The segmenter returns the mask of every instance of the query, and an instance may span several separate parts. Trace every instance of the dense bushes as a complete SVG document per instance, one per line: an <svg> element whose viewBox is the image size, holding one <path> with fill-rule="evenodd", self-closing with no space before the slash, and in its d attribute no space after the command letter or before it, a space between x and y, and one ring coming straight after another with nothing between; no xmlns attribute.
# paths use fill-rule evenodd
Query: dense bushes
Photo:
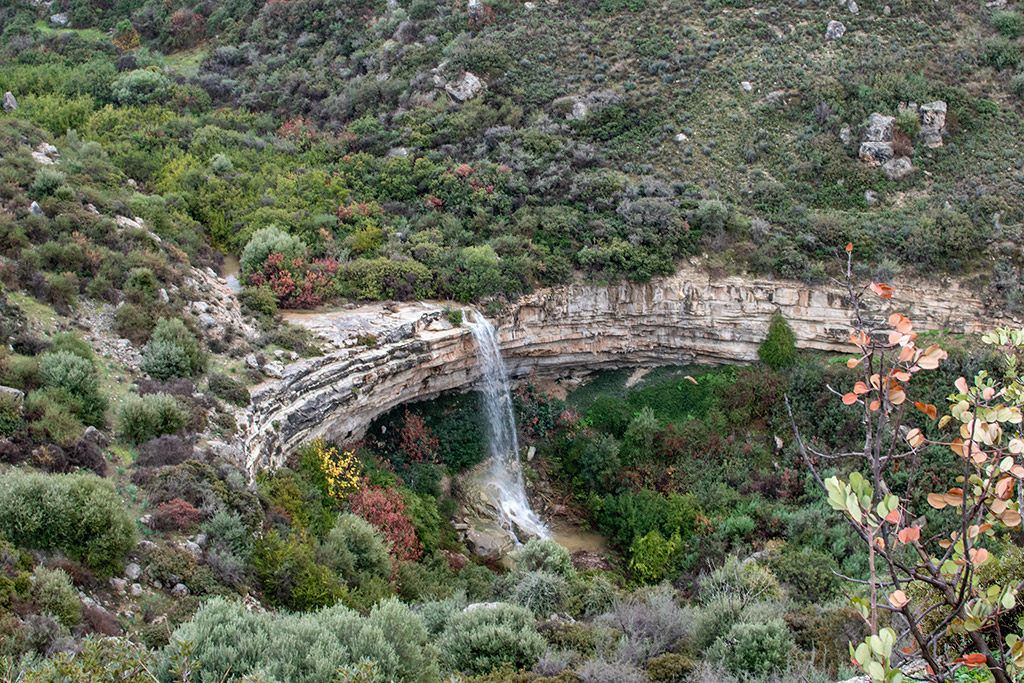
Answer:
<svg viewBox="0 0 1024 683"><path fill-rule="evenodd" d="M198 340L179 318L161 318L156 324L145 347L141 369L156 380L162 381L174 378L185 378L194 376L203 370L205 363L205 355Z"/></svg>
<svg viewBox="0 0 1024 683"><path fill-rule="evenodd" d="M788 323L779 312L772 316L767 335L758 349L758 355L762 362L774 370L781 370L791 366L795 363L796 359L795 335Z"/></svg>
<svg viewBox="0 0 1024 683"><path fill-rule="evenodd" d="M112 484L90 474L49 475L17 471L0 474L0 535L21 546L43 550L59 550L71 558L83 562L95 571L109 575L121 566L124 556L133 544L134 526Z"/></svg>
<svg viewBox="0 0 1024 683"><path fill-rule="evenodd" d="M438 643L441 653L441 663L446 669L472 675L486 674L507 664L517 668L527 668L533 665L545 649L544 639L534 629L532 613L524 607L509 605L501 605L494 607L482 607L461 612L451 618Z"/></svg>
<svg viewBox="0 0 1024 683"><path fill-rule="evenodd" d="M218 680L227 675L261 674L276 680L300 683L332 683L340 668L365 660L374 662L382 680L398 680L427 683L438 679L437 650L429 641L427 632L418 616L396 600L387 600L376 606L364 617L344 607L338 606L309 614L247 612L242 605L216 598L206 602L193 618L174 633L171 647L162 659L160 679L169 683L173 653L187 643L204 673Z"/></svg>
<svg viewBox="0 0 1024 683"><path fill-rule="evenodd" d="M187 416L173 396L165 393L159 393L143 396L132 394L127 395L117 412L117 428L123 438L132 443L141 443L162 435L171 434L183 428L187 421Z"/></svg>

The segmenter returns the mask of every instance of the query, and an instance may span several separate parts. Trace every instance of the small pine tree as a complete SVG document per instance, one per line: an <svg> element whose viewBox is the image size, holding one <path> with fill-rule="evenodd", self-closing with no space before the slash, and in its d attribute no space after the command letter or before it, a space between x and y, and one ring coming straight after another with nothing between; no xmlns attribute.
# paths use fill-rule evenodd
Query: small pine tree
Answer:
<svg viewBox="0 0 1024 683"><path fill-rule="evenodd" d="M762 362L775 371L790 367L796 363L796 338L792 329L781 313L776 312L772 317L767 335L758 350L758 355Z"/></svg>

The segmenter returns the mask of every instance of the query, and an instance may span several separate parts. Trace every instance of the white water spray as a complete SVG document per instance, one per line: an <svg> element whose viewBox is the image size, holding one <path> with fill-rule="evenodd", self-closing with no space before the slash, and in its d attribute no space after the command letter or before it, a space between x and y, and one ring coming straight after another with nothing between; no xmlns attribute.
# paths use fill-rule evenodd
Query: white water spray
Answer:
<svg viewBox="0 0 1024 683"><path fill-rule="evenodd" d="M507 378L507 371L501 356L494 326L482 315L474 311L464 311L464 319L473 336L482 373L481 384L481 401L485 419L491 462L489 477L485 484L486 489L491 493L501 516L500 523L518 540L521 535L547 538L551 535L546 526L531 508L525 493L513 406Z"/></svg>

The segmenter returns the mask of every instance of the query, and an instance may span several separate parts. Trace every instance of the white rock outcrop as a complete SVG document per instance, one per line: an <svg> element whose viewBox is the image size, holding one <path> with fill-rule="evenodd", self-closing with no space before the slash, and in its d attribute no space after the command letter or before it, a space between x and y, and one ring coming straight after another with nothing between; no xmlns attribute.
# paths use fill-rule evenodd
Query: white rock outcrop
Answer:
<svg viewBox="0 0 1024 683"><path fill-rule="evenodd" d="M755 361L773 313L780 311L791 324L801 348L840 352L849 351L850 310L843 289L739 276L713 278L698 268L685 267L672 276L641 282L603 286L576 284L542 290L522 298L500 322L498 331L504 359L512 376L557 377L596 369L695 363L745 363ZM304 442L317 436L344 441L359 437L374 418L403 403L472 388L480 374L469 329L438 323L445 319L444 304L421 302L396 305L375 304L333 312L294 314L287 318L324 338L329 349L323 356L298 360L283 367L280 378L252 388L253 403L243 425L245 458L248 469L279 466L287 455ZM899 310L912 318L920 329L945 329L963 333L984 330L997 325L977 294L955 281L896 283ZM371 334L376 343L364 345Z"/></svg>

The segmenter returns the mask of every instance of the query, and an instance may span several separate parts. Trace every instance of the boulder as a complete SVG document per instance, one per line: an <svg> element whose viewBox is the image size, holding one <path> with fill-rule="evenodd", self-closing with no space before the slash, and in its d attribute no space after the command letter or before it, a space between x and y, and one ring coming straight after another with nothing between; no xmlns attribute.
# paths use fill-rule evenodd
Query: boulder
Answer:
<svg viewBox="0 0 1024 683"><path fill-rule="evenodd" d="M22 405L24 398L24 392L14 388L0 385L0 400L13 403L19 407Z"/></svg>
<svg viewBox="0 0 1024 683"><path fill-rule="evenodd" d="M66 26L70 23L66 13L58 13L50 16L50 23L56 26Z"/></svg>
<svg viewBox="0 0 1024 683"><path fill-rule="evenodd" d="M8 112L14 111L18 109L18 104L16 99L12 92L8 91L3 94L3 111Z"/></svg>
<svg viewBox="0 0 1024 683"><path fill-rule="evenodd" d="M740 84L741 89L748 93L753 91L753 84L749 81L742 81Z"/></svg>
<svg viewBox="0 0 1024 683"><path fill-rule="evenodd" d="M826 40L831 41L837 40L845 34L846 28L843 23L835 20L833 20L828 23L825 38Z"/></svg>
<svg viewBox="0 0 1024 683"><path fill-rule="evenodd" d="M853 14L858 14L860 10L855 0L849 0L847 7L848 11Z"/></svg>
<svg viewBox="0 0 1024 683"><path fill-rule="evenodd" d="M283 378L284 367L282 363L277 361L273 361L265 364L262 369L263 374L267 377L277 379Z"/></svg>
<svg viewBox="0 0 1024 683"><path fill-rule="evenodd" d="M109 580L109 584L112 589L117 593L122 594L126 591L128 583L123 579L114 577Z"/></svg>
<svg viewBox="0 0 1024 683"><path fill-rule="evenodd" d="M858 156L869 165L874 166L881 165L892 159L895 155L893 148L893 133L895 121L895 117L882 115L876 112L870 115L865 131L865 138L861 145Z"/></svg>
<svg viewBox="0 0 1024 683"><path fill-rule="evenodd" d="M947 104L942 100L920 105L921 128L918 137L925 146L931 148L937 148L943 146L942 134L945 127Z"/></svg>
<svg viewBox="0 0 1024 683"><path fill-rule="evenodd" d="M171 595L175 597L184 597L189 595L189 589L185 585L181 583L177 583L171 590Z"/></svg>
<svg viewBox="0 0 1024 683"><path fill-rule="evenodd" d="M130 587L130 594L134 597L141 597L143 593L143 586L139 583L133 583Z"/></svg>
<svg viewBox="0 0 1024 683"><path fill-rule="evenodd" d="M912 174L915 170L910 160L906 157L892 158L883 165L882 169L889 178L893 180L900 180Z"/></svg>
<svg viewBox="0 0 1024 683"><path fill-rule="evenodd" d="M30 206L29 209L32 214L37 216L42 217L44 214L39 204L35 201L33 201Z"/></svg>
<svg viewBox="0 0 1024 683"><path fill-rule="evenodd" d="M128 579L134 582L138 580L142 576L142 571L141 566L137 563L134 562L127 565L125 569L125 574Z"/></svg>
<svg viewBox="0 0 1024 683"><path fill-rule="evenodd" d="M484 90L485 86L484 82L474 74L467 71L459 79L449 82L444 86L447 93L455 99L459 101L467 101L476 97Z"/></svg>

